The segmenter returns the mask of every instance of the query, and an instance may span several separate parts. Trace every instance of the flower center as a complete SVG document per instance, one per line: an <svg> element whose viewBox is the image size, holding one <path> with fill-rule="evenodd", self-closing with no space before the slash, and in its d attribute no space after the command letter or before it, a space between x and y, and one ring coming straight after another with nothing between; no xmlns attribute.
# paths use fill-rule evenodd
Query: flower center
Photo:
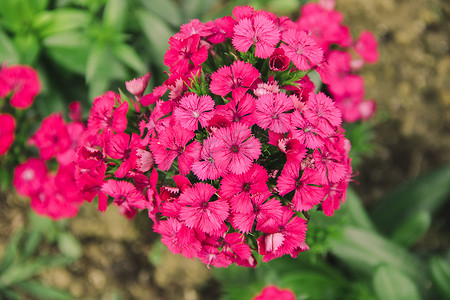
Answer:
<svg viewBox="0 0 450 300"><path fill-rule="evenodd" d="M22 179L26 181L30 181L34 179L35 175L34 171L30 169L25 170L22 174Z"/></svg>

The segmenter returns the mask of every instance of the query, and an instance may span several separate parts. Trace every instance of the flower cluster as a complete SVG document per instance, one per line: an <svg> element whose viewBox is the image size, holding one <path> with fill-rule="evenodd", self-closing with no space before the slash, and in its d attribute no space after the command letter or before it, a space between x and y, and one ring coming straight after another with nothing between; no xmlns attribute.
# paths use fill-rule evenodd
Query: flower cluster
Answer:
<svg viewBox="0 0 450 300"><path fill-rule="evenodd" d="M255 267L254 251L260 254L265 262L284 255L296 256L309 248L305 242L308 210L319 208L330 217L345 199L346 189L352 173L349 156L350 145L341 126L341 112L332 99L323 93L314 93L315 87L307 73L326 64L323 50L310 34L290 19L246 6L235 8L232 15L204 23L194 19L171 38L163 61L169 68L168 79L149 94L143 94L151 74L126 82L127 90L136 97L131 101L116 93L108 92L94 100L83 139L84 144L77 149L75 175L81 198L91 201L97 195L100 212L107 209L108 199L132 216L139 210L145 209L154 223L154 230L162 235L162 242L173 252L189 258L196 257L209 266L222 267L235 263L241 266Z"/></svg>
<svg viewBox="0 0 450 300"><path fill-rule="evenodd" d="M39 151L39 158L31 158L16 167L14 174L13 184L20 195L31 198L31 207L38 215L44 215L56 220L63 218L74 217L83 201L79 194L75 178L75 166L74 161L76 153L75 151L82 143L82 137L86 127L79 121L81 118L81 110L78 108L80 103L76 102L71 105L71 112L72 122L65 123L60 113L53 114L45 118L36 132L29 140L29 144L36 146ZM48 164L51 164L51 159L55 159L57 167L56 173L49 171Z"/></svg>
<svg viewBox="0 0 450 300"><path fill-rule="evenodd" d="M364 100L364 82L362 77L357 74L360 69L367 63L371 64L376 62L378 58L377 41L371 32L367 31L362 32L356 41L353 40L348 27L342 24L343 18L342 14L334 9L335 4L335 0L322 0L317 3L310 2L302 6L297 23L300 29L307 31L314 40L325 51L326 62L321 64L317 69L332 96L337 106L341 109L344 121L349 122L353 122L361 119L365 120L372 116L375 110L375 102L372 100Z"/></svg>
<svg viewBox="0 0 450 300"><path fill-rule="evenodd" d="M1 100L0 107L3 107L5 99L9 98L9 105L14 108L20 110L27 109L33 102L35 97L39 92L41 87L37 72L32 68L28 66L18 65L11 66L9 67L3 64L0 69L0 102ZM6 153L12 144L15 138L16 120L13 115L6 113L0 113L0 156Z"/></svg>

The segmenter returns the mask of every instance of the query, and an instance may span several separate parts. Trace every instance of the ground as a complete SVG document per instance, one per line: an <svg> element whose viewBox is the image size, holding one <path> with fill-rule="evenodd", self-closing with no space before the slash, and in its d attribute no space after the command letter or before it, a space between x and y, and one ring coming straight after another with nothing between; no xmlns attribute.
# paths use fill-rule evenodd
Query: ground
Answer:
<svg viewBox="0 0 450 300"><path fill-rule="evenodd" d="M363 30L371 30L379 40L380 60L378 64L365 67L363 74L366 84L366 98L376 99L378 111L373 120L376 147L372 156L365 159L358 169L359 175L356 179L360 183L355 187L369 209L380 196L402 182L450 161L450 43L449 39L450 25L450 2L443 0L338 0L338 8L345 16L344 23L349 25L355 37ZM152 232L151 222L142 214L133 223L121 217L113 207L101 216L93 205L85 205L77 218L69 222L70 229L83 246L83 257L70 267L57 269L42 274L42 281L69 291L81 299L112 299L113 293L119 293L123 299L184 299L188 300L217 299L219 286L211 278L209 270L199 262L172 255L164 248L154 246L153 242L159 237ZM0 244L4 244L10 234L24 223L28 203L14 194L2 195L0 218ZM450 244L449 240L433 238L449 228L449 224L440 224L439 228L433 227L428 236L436 250ZM147 257L150 252L154 256L151 263ZM448 205L441 214L445 215L450 209Z"/></svg>

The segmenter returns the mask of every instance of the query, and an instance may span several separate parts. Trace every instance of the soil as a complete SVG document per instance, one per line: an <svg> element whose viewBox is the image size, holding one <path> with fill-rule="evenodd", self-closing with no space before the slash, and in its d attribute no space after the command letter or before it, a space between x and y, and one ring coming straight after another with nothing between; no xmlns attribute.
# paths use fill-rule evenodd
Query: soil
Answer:
<svg viewBox="0 0 450 300"><path fill-rule="evenodd" d="M359 173L357 180L360 184L355 187L369 209L383 194L402 182L450 161L450 43L449 39L450 25L450 2L445 0L339 0L337 7L345 16L344 23L350 27L354 36L365 30L373 31L379 42L380 60L376 65L366 66L363 70L367 98L376 100L378 112L372 120L376 147L372 156L365 159L358 169ZM113 206L103 215L97 212L94 205L84 205L77 217L69 221L69 229L81 243L83 252L81 259L67 268L57 268L40 276L43 282L69 291L79 299L114 299L114 295L120 295L121 299L184 299L188 300L219 299L220 287L212 278L209 270L197 260L190 260L170 254L166 248L155 242L159 237L153 233L151 222L143 213L131 222L121 216ZM10 235L26 222L27 200L10 194L0 201L0 250L2 250ZM449 226L448 222L431 231L428 236L442 237ZM448 238L432 245L438 249L449 245ZM446 211L442 212L442 216L449 212L448 204Z"/></svg>

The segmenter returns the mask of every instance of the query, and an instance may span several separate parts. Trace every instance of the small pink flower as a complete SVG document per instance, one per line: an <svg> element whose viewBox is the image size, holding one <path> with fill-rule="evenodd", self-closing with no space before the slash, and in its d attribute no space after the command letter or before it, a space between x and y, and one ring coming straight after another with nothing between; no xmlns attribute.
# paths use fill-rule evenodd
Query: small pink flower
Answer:
<svg viewBox="0 0 450 300"><path fill-rule="evenodd" d="M292 114L292 118L291 116L293 130L291 131L292 137L297 139L308 148L312 149L316 148L321 147L324 143L323 139L325 136L321 130L306 120L297 109Z"/></svg>
<svg viewBox="0 0 450 300"><path fill-rule="evenodd" d="M378 50L378 45L377 41L374 36L370 31L363 31L356 42L355 46L354 44L354 49L356 53L361 56L364 60L365 61L369 63L375 63L377 62L379 57Z"/></svg>
<svg viewBox="0 0 450 300"><path fill-rule="evenodd" d="M141 77L130 80L125 82L126 87L129 92L135 96L139 98L142 97L143 94L148 84L151 75L152 74L148 73L147 74Z"/></svg>
<svg viewBox="0 0 450 300"><path fill-rule="evenodd" d="M200 160L194 162L192 166L192 170L195 175L201 180L211 179L215 180L224 175L227 171L228 161L223 151L223 143L217 137L211 136L203 141L202 149L200 155Z"/></svg>
<svg viewBox="0 0 450 300"><path fill-rule="evenodd" d="M330 135L336 131L336 127L340 125L342 121L341 112L335 105L334 101L330 98L321 92L317 94L311 93L308 100L307 105L307 109L303 111L304 117L312 124L318 128L326 135Z"/></svg>
<svg viewBox="0 0 450 300"><path fill-rule="evenodd" d="M28 108L32 104L35 97L40 92L41 86L37 72L32 68L28 66L16 65L11 67L3 66L0 70L0 98L5 97L12 92L12 96L9 103L14 107L21 109Z"/></svg>
<svg viewBox="0 0 450 300"><path fill-rule="evenodd" d="M75 102L71 102L68 107L69 108L69 112L68 114L70 119L74 122L81 122L82 113L81 104L79 101L73 101Z"/></svg>
<svg viewBox="0 0 450 300"><path fill-rule="evenodd" d="M294 109L294 104L292 98L284 93L277 93L275 94L265 94L259 97L256 102L256 106L255 117L257 125L264 129L269 129L277 133L285 133L289 131L291 127L291 115L289 111Z"/></svg>
<svg viewBox="0 0 450 300"><path fill-rule="evenodd" d="M249 127L241 123L233 123L228 127L219 129L215 132L215 136L223 142L224 146L223 151L229 163L229 170L233 173L238 175L248 171L252 165L254 160L258 159L261 152L261 145L258 139L253 136Z"/></svg>
<svg viewBox="0 0 450 300"><path fill-rule="evenodd" d="M115 159L122 160L118 168L114 174L117 178L121 178L125 176L130 170L137 168L137 150L141 148L140 145L140 139L138 135L132 132L131 138L127 133L120 132L120 133L112 135L106 146L105 150L106 154Z"/></svg>
<svg viewBox="0 0 450 300"><path fill-rule="evenodd" d="M87 128L90 133L96 134L100 131L104 131L124 132L127 126L127 120L126 116L128 109L128 101L121 102L120 95L110 91L96 98L95 97L93 104L88 120L88 124ZM115 107L116 102L118 102L119 106Z"/></svg>
<svg viewBox="0 0 450 300"><path fill-rule="evenodd" d="M208 95L197 96L196 94L192 93L180 98L179 106L175 108L174 113L175 118L179 123L183 127L189 130L193 131L199 129L198 123L200 123L201 127L206 127L209 120L213 117L214 113L214 100Z"/></svg>
<svg viewBox="0 0 450 300"><path fill-rule="evenodd" d="M14 171L14 175L13 184L20 195L27 196L31 196L39 193L41 190L47 177L47 168L44 162L41 159L31 158L25 162L17 166Z"/></svg>
<svg viewBox="0 0 450 300"><path fill-rule="evenodd" d="M251 64L239 60L234 62L231 66L224 66L219 69L211 74L211 78L210 89L212 93L225 97L228 93L232 92L232 99L240 99L252 85L254 82L260 75L259 71Z"/></svg>
<svg viewBox="0 0 450 300"><path fill-rule="evenodd" d="M197 34L196 34L184 39L179 39L175 37L171 37L169 40L170 47L167 51L164 57L164 64L169 66L171 72L187 73L191 69L200 65L207 59L208 55L208 51L206 46L200 43L200 36Z"/></svg>
<svg viewBox="0 0 450 300"><path fill-rule="evenodd" d="M117 206L122 206L131 212L132 208L142 209L146 208L148 203L143 195L137 190L135 186L128 182L124 181L108 180L102 186L101 191L115 199L114 202Z"/></svg>
<svg viewBox="0 0 450 300"><path fill-rule="evenodd" d="M0 156L6 153L12 144L15 138L15 133L14 135L15 127L15 121L14 117L8 114L0 114Z"/></svg>
<svg viewBox="0 0 450 300"><path fill-rule="evenodd" d="M312 38L308 36L305 31L290 29L282 33L282 39L286 44L282 43L280 46L285 52L285 54L294 64L298 69L303 70L308 70L322 62L323 58L323 51L316 43Z"/></svg>
<svg viewBox="0 0 450 300"><path fill-rule="evenodd" d="M235 20L230 16L224 16L226 17L219 18L212 22L211 35L207 38L208 42L212 43L213 44L218 44L224 42L226 38L231 38L233 35L233 29L235 22Z"/></svg>
<svg viewBox="0 0 450 300"><path fill-rule="evenodd" d="M250 19L248 18L241 19L234 27L234 34L232 42L236 50L242 52L247 52L252 45L255 45L255 56L262 58L268 58L274 51L280 39L280 32L273 22L263 15L259 14Z"/></svg>
<svg viewBox="0 0 450 300"><path fill-rule="evenodd" d="M201 248L201 244L196 238L194 230L188 228L181 222L174 218L168 218L167 220L159 222L154 224L154 230L162 235L162 243L167 246L170 251L174 254L181 254L187 258L191 258L197 255Z"/></svg>
<svg viewBox="0 0 450 300"><path fill-rule="evenodd" d="M48 160L58 154L61 154L68 150L71 144L69 133L60 113L55 113L45 118L42 122L40 127L32 137L29 141L31 144L36 146L39 150L40 155L43 160Z"/></svg>
<svg viewBox="0 0 450 300"><path fill-rule="evenodd" d="M270 286L263 287L265 288L261 291L261 293L254 297L253 300L294 300L296 299L294 294L291 290L287 289L280 289L276 286L270 285Z"/></svg>
<svg viewBox="0 0 450 300"><path fill-rule="evenodd" d="M191 187L186 188L181 194L179 199L179 203L182 207L180 213L180 219L183 220L188 228L196 228L208 234L214 234L221 228L229 214L229 204L225 199L221 198L211 201L212 196L218 191L212 186L202 182L200 182Z"/></svg>

